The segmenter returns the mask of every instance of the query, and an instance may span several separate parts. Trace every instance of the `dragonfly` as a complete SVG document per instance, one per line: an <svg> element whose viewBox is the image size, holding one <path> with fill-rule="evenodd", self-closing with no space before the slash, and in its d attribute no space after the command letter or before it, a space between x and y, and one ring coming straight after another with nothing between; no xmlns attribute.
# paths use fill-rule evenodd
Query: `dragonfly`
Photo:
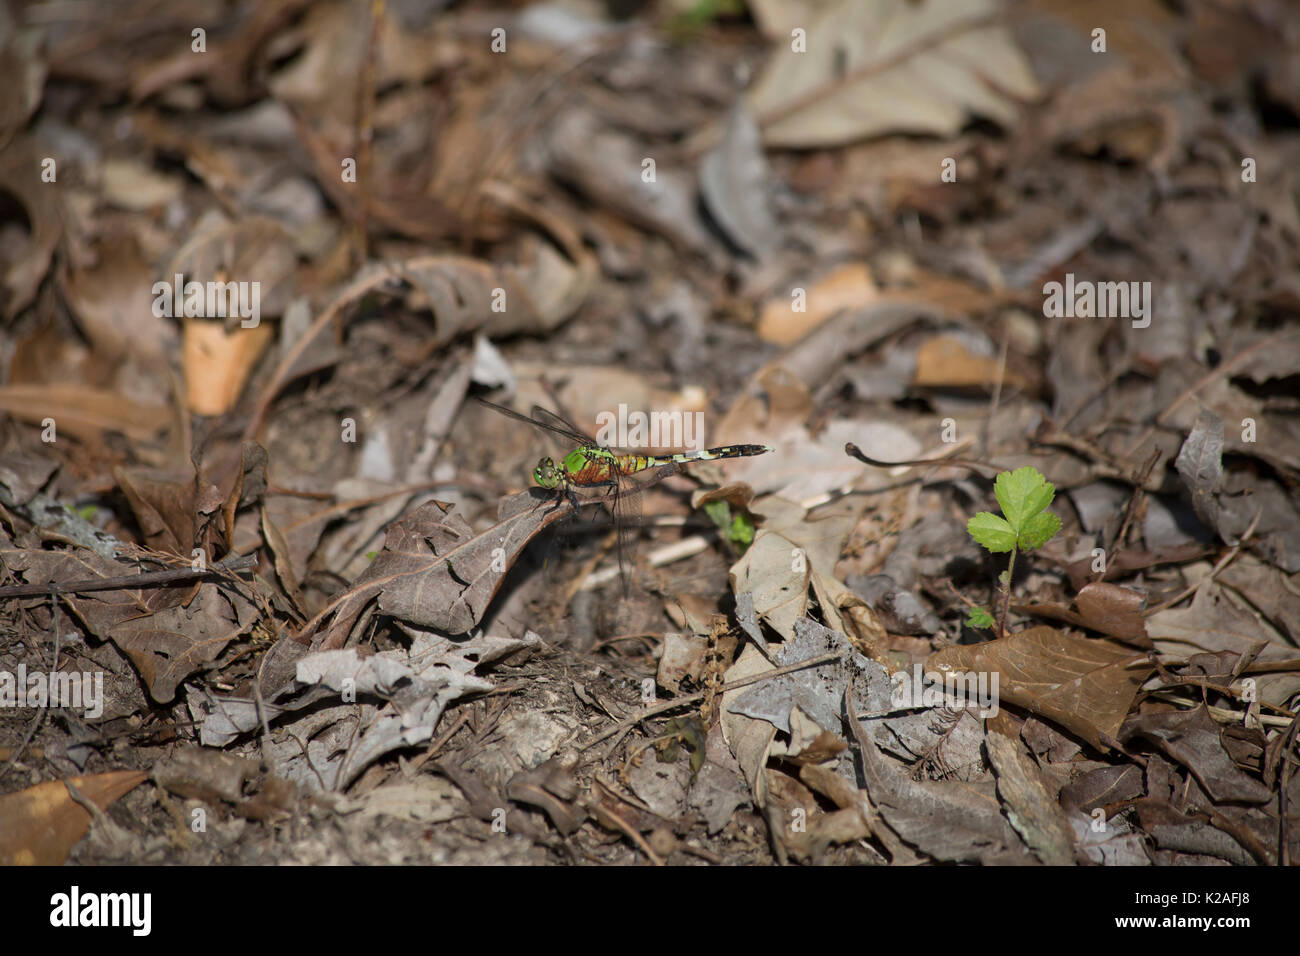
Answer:
<svg viewBox="0 0 1300 956"><path fill-rule="evenodd" d="M576 490L603 492L605 501L613 500L610 509L617 535L619 565L624 594L628 591L639 528L641 491L678 471L688 462L754 456L774 451L773 446L757 444L737 444L662 455L620 454L598 443L564 418L538 405L533 406L529 416L478 397L479 402L506 416L559 436L577 446L557 461L548 456L540 459L533 471L533 480L538 487L556 492L556 506L567 499L577 511L582 503Z"/></svg>

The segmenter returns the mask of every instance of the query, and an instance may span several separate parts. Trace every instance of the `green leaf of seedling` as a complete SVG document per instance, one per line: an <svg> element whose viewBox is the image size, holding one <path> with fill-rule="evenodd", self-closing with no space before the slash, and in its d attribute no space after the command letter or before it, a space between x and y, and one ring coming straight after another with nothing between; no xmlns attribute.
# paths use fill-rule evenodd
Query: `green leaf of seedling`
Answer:
<svg viewBox="0 0 1300 956"><path fill-rule="evenodd" d="M1054 498L1055 489L1036 468L1027 465L1012 472L1004 472L998 475L995 481L995 495L1008 522L1019 532L1031 518L1045 510Z"/></svg>
<svg viewBox="0 0 1300 956"><path fill-rule="evenodd" d="M712 22L723 18L740 16L744 11L744 4L739 0L700 0L691 7L673 17L669 24L669 30L675 34L691 35L700 32Z"/></svg>
<svg viewBox="0 0 1300 956"><path fill-rule="evenodd" d="M729 503L724 498L704 503L703 508L705 513L718 529L725 534L731 522L731 511Z"/></svg>
<svg viewBox="0 0 1300 956"><path fill-rule="evenodd" d="M1060 530L1061 524L1059 517L1049 512L1044 512L1036 515L1025 524L1018 537L1018 545L1023 551L1036 548L1047 542Z"/></svg>
<svg viewBox="0 0 1300 956"><path fill-rule="evenodd" d="M738 551L743 554L753 542L756 532L756 527L749 513L742 512L735 515L732 522L729 538Z"/></svg>
<svg viewBox="0 0 1300 956"><path fill-rule="evenodd" d="M994 553L1009 552L1015 547L1017 537L1015 529L1004 519L989 512L980 512L968 521L967 531L977 543Z"/></svg>
<svg viewBox="0 0 1300 956"><path fill-rule="evenodd" d="M725 539L737 552L743 553L753 541L756 531L752 517L746 512L742 510L733 511L727 500L717 500L704 504L703 509Z"/></svg>
<svg viewBox="0 0 1300 956"><path fill-rule="evenodd" d="M966 621L966 626L975 629L987 629L993 627L995 622L994 619L984 608L976 606L970 610L968 617Z"/></svg>

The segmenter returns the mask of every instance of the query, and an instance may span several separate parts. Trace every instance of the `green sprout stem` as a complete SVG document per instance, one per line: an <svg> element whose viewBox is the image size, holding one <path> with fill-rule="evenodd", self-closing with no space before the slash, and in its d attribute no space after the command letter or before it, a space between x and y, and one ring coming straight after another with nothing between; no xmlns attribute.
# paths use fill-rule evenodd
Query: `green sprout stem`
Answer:
<svg viewBox="0 0 1300 956"><path fill-rule="evenodd" d="M1018 549L1013 548L1010 553L1008 567L1005 581L1001 583L1002 593L1002 601L999 609L998 626L998 637L1006 636L1006 623L1011 597L1011 588L1014 572L1014 567Z"/></svg>

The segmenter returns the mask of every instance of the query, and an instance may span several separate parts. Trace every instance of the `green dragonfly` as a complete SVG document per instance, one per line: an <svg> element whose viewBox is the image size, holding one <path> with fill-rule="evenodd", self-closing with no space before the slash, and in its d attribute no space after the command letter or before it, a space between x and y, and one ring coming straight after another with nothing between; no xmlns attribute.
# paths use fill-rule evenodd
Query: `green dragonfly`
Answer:
<svg viewBox="0 0 1300 956"><path fill-rule="evenodd" d="M662 455L619 454L598 443L562 417L535 404L528 416L478 397L479 402L507 416L560 436L578 446L557 461L543 456L532 473L537 487L557 492L556 506L567 499L576 510L582 505L575 490L603 490L605 496L594 500L612 501L610 509L617 533L620 574L625 594L628 590L639 528L641 491L680 470L682 465L692 461L754 456L774 451L770 445L740 444Z"/></svg>

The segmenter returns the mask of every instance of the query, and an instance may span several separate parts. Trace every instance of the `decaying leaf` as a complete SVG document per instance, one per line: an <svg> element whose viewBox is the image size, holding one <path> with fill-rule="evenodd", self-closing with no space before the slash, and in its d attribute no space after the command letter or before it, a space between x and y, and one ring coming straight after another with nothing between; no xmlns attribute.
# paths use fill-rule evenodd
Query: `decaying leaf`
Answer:
<svg viewBox="0 0 1300 956"><path fill-rule="evenodd" d="M792 712L796 707L824 730L837 731L841 723L839 707L845 689L853 682L855 689L854 706L859 714L875 714L891 709L892 686L889 675L881 665L853 651L845 636L804 617L795 624L795 639L784 644L775 657L778 666L787 666L835 652L842 654L842 659L780 676L743 690L737 698L727 704L727 711L767 721L783 732L790 734Z"/></svg>
<svg viewBox="0 0 1300 956"><path fill-rule="evenodd" d="M997 777L997 790L1010 823L1040 859L1047 865L1071 865L1074 861L1072 829L1064 812L1046 785L1037 765L1019 739L1019 735L1007 736L991 725L985 739L985 746ZM1013 721L1006 720L1005 713L995 719L1012 731L1016 729Z"/></svg>
<svg viewBox="0 0 1300 956"><path fill-rule="evenodd" d="M998 675L997 691L1002 701L1016 705L1058 723L1099 749L1105 749L1102 734L1114 740L1142 682L1155 668L1143 655L1109 641L1089 639L1042 625L979 645L947 647L930 656L925 667L942 673L960 671Z"/></svg>
<svg viewBox="0 0 1300 956"><path fill-rule="evenodd" d="M861 758L868 796L891 830L908 843L940 861L977 861L985 863L1026 863L1032 861L1020 840L1002 815L991 782L977 785L948 781L913 781L889 763L849 708L849 721Z"/></svg>
<svg viewBox="0 0 1300 956"><path fill-rule="evenodd" d="M1220 728L1202 705L1190 711L1146 714L1133 718L1124 727L1124 739L1143 737L1153 742L1172 758L1189 769L1214 800L1262 803L1273 798L1269 789L1237 767L1222 744Z"/></svg>
<svg viewBox="0 0 1300 956"><path fill-rule="evenodd" d="M229 642L245 634L258 618L256 607L239 592L211 583L203 583L196 596L187 606L168 607L144 618L124 621L109 630L107 636L129 656L145 681L154 700L165 704L173 699L178 684L205 664L218 658Z"/></svg>
<svg viewBox="0 0 1300 956"><path fill-rule="evenodd" d="M64 780L52 780L0 797L0 865L31 865L54 866L62 864L73 847L86 834L91 822L91 814L70 795ZM149 777L147 773L136 771L113 771L86 777L75 777L68 780L82 795L103 810Z"/></svg>
<svg viewBox="0 0 1300 956"><path fill-rule="evenodd" d="M1209 527L1218 529L1218 502L1215 496L1222 486L1223 478L1222 455L1224 440L1222 420L1211 409L1203 409L1197 419L1195 425L1182 446L1176 460L1176 467L1190 495L1193 507L1198 515Z"/></svg>
<svg viewBox="0 0 1300 956"><path fill-rule="evenodd" d="M775 49L765 72L748 94L769 146L804 147L841 144L880 133L902 131L953 136L973 112L1009 125L1014 121L1018 107L1013 97L1029 100L1038 94L1037 85L1025 59L1004 28L988 21L1000 6L987 0L953 0L940 4L911 4L899 0L870 4L849 0L837 0L819 7L806 25L806 50L798 48L788 36Z"/></svg>
<svg viewBox="0 0 1300 956"><path fill-rule="evenodd" d="M377 597L381 611L410 623L452 634L466 633L478 622L515 559L532 538L549 525L566 516L573 510L567 501L555 506L553 496L524 493L502 503L503 519L477 537L467 523L447 505L434 501L422 506L390 527L384 548L358 580L333 606L339 610L320 646L324 648L341 647L348 631L365 605Z"/></svg>
<svg viewBox="0 0 1300 956"><path fill-rule="evenodd" d="M1178 659L1186 659L1200 653L1230 651L1237 655L1251 654L1260 665L1295 660L1299 655L1294 647L1286 643L1274 629L1248 606L1242 606L1232 599L1232 595L1212 581L1208 581L1194 595L1190 607L1164 609L1146 619L1146 626L1158 653ZM1253 675L1260 702L1281 706L1300 690L1300 674L1293 669L1280 672Z"/></svg>

